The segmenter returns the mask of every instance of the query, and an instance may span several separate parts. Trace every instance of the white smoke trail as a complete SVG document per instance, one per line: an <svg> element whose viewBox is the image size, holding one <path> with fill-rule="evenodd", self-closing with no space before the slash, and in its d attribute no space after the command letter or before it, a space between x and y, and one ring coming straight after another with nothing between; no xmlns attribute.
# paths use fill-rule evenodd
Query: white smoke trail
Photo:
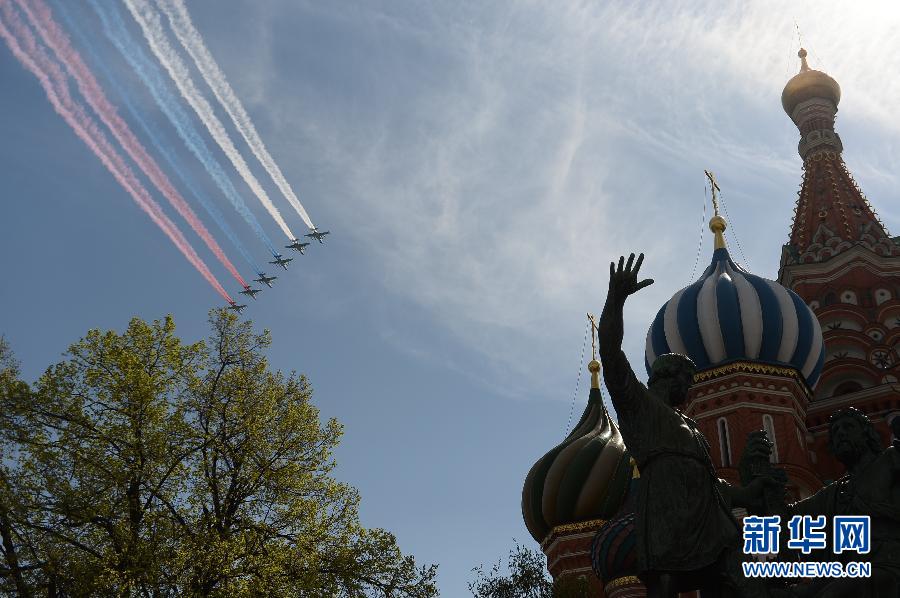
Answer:
<svg viewBox="0 0 900 598"><path fill-rule="evenodd" d="M246 111L206 46L200 34L194 26L182 0L159 0L158 3L167 16L178 40L192 58L198 69L246 142L287 200L309 227L314 228L312 221L275 161L268 151Z"/></svg>
<svg viewBox="0 0 900 598"><path fill-rule="evenodd" d="M106 136L98 124L88 113L86 107L72 97L66 75L58 64L53 61L15 10L9 0L0 0L0 38L4 39L16 58L37 77L47 96L56 111L91 150L138 205L167 236L189 261L226 301L233 303L231 298L173 221L169 219Z"/></svg>
<svg viewBox="0 0 900 598"><path fill-rule="evenodd" d="M139 25L154 54L170 75L183 97L190 104L235 168L288 238L292 240L296 238L234 145L220 120L216 117L212 108L194 84L187 67L169 42L161 22L159 13L144 0L125 0L125 4Z"/></svg>

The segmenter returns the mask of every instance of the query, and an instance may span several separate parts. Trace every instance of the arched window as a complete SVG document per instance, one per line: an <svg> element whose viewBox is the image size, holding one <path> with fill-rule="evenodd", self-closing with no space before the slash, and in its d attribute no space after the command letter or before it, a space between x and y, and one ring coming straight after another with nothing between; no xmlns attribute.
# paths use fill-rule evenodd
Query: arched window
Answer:
<svg viewBox="0 0 900 598"><path fill-rule="evenodd" d="M726 418L722 417L717 420L719 442L722 464L723 467L731 467L732 465L731 449L728 425Z"/></svg>
<svg viewBox="0 0 900 598"><path fill-rule="evenodd" d="M775 433L774 423L771 415L765 414L763 417L763 427L767 434L768 438L772 443L772 451L770 457L770 461L777 464L779 460L778 455L777 439Z"/></svg>
<svg viewBox="0 0 900 598"><path fill-rule="evenodd" d="M838 396L862 390L862 386L859 382L850 380L852 381L846 381L838 385L835 389L832 396Z"/></svg>

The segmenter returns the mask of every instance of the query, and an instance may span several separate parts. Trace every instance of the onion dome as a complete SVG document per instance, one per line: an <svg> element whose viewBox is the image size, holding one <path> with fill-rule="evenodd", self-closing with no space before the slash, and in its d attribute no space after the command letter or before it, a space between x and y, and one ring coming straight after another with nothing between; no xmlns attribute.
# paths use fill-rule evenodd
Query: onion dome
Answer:
<svg viewBox="0 0 900 598"><path fill-rule="evenodd" d="M801 71L786 84L782 97L784 108L800 132L798 152L803 160L804 177L797 201L788 244L783 248L780 280L790 285L791 272L784 267L799 264L825 262L854 247L861 246L880 256L900 256L900 246L880 220L855 181L842 157L843 147L840 136L834 128L841 87L827 74L809 69L806 60L806 50L800 49Z"/></svg>
<svg viewBox="0 0 900 598"><path fill-rule="evenodd" d="M692 359L699 371L734 362L753 362L792 368L802 375L810 389L816 385L824 362L824 342L818 320L811 310L797 294L776 282L751 274L732 260L725 245L723 234L727 223L717 213L709 223L716 236L715 247L711 264L697 281L679 291L660 309L647 334L645 360L648 373L657 356L667 353L681 353Z"/></svg>
<svg viewBox="0 0 900 598"><path fill-rule="evenodd" d="M788 116L792 116L795 109L799 104L814 98L821 98L830 100L836 108L841 98L841 90L839 85L832 77L821 71L810 69L806 60L807 51L801 48L797 55L801 58L801 67L800 72L788 81L782 93L782 105Z"/></svg>
<svg viewBox="0 0 900 598"><path fill-rule="evenodd" d="M613 519L606 524L595 534L591 549L591 555L592 567L596 575L606 584L616 579L627 576L633 576L638 574L638 567L633 512L626 512Z"/></svg>
<svg viewBox="0 0 900 598"><path fill-rule="evenodd" d="M594 359L588 365L592 381L587 407L577 425L564 441L540 458L530 470L523 487L522 510L526 526L534 539L540 544L556 526L611 518L623 503L633 472L632 463L617 425L612 420L604 405L599 385L600 362Z"/></svg>

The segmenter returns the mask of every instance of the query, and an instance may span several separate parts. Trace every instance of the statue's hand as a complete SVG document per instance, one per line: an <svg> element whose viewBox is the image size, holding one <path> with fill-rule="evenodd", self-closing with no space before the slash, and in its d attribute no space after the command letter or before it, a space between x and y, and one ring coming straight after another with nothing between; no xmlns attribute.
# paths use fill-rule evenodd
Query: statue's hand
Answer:
<svg viewBox="0 0 900 598"><path fill-rule="evenodd" d="M610 264L610 279L608 297L623 302L628 296L653 283L653 279L648 279L638 282L637 277L638 273L645 255L640 254L636 262L634 260L635 256L632 252L629 257L626 264L624 256L620 256L617 267L612 261Z"/></svg>

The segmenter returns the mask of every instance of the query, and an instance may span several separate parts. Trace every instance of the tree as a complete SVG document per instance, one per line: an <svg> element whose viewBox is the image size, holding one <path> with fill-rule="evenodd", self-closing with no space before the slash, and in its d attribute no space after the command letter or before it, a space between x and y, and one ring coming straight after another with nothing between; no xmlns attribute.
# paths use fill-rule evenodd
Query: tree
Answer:
<svg viewBox="0 0 900 598"><path fill-rule="evenodd" d="M546 559L543 554L516 543L509 553L506 567L499 561L487 572L481 565L473 569L477 578L468 584L469 590L475 598L587 598L590 591L585 580L577 578L572 579L564 578L554 581L548 574L546 567Z"/></svg>
<svg viewBox="0 0 900 598"><path fill-rule="evenodd" d="M0 558L0 590L15 590L18 595L26 598L31 596L31 588L26 578L28 574L36 568L23 553L23 547L27 545L27 541L14 523L21 517L20 506L16 500L14 489L18 473L10 464L14 462L16 454L7 448L14 446L16 438L15 414L6 408L8 403L5 399L0 406ZM28 388L19 378L19 367L5 338L0 337L0 397L9 397L19 401L27 398Z"/></svg>
<svg viewBox="0 0 900 598"><path fill-rule="evenodd" d="M343 429L333 418L321 425L307 378L270 370L264 354L271 340L223 309L211 314L212 333L207 343L184 344L176 335L172 318L148 323L134 318L124 333L92 331L70 348L64 361L48 369L28 393L2 391L3 408L14 416L2 419L5 454L14 455L14 476L8 484L12 527L17 531L17 550L3 550L6 567L0 574L9 587L19 583L13 574L24 566L11 561L24 550L29 556L27 575L18 575L27 591L44 590L53 595L184 596L407 596L416 598L436 595L436 566L418 567L411 556L403 556L389 531L362 528L358 516L359 496L355 489L332 478L333 453Z"/></svg>

